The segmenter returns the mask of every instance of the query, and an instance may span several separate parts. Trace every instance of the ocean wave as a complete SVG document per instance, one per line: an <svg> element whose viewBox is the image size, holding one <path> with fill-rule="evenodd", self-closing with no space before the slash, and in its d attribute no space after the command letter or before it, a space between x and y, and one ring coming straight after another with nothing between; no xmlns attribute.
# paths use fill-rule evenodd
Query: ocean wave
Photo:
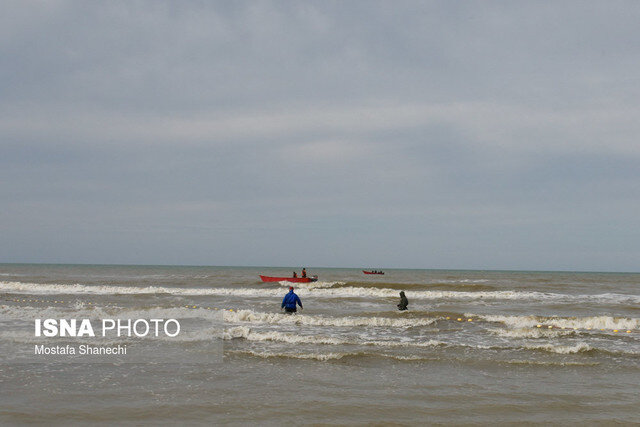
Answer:
<svg viewBox="0 0 640 427"><path fill-rule="evenodd" d="M302 335L295 333L272 331L263 332L255 331L248 327L244 326L239 326L227 329L223 333L223 339L229 340L241 338L250 341L265 341L280 342L292 344L344 345L353 345L383 347L432 347L445 345L445 343L436 340L420 341L397 341L365 340L353 337L347 338L339 338L334 336L322 335Z"/></svg>
<svg viewBox="0 0 640 427"><path fill-rule="evenodd" d="M572 330L564 330L540 328L519 328L515 329L498 329L490 331L499 336L509 338L549 338L572 335L576 332Z"/></svg>
<svg viewBox="0 0 640 427"><path fill-rule="evenodd" d="M407 291L432 290L461 291L467 290L480 291L488 291L495 290L496 286L490 284L486 284L487 280L476 281L472 280L449 281L445 280L440 280L436 282L426 282L415 283L405 282L365 281L358 281L338 282L333 286L337 288L341 286L364 288L392 289L398 291L402 290Z"/></svg>
<svg viewBox="0 0 640 427"><path fill-rule="evenodd" d="M100 332L96 331L96 337L77 337L63 338L59 337L51 338L36 337L31 330L27 332L23 331L4 331L0 332L0 342L10 342L18 344L58 344L56 345L68 344L115 345L120 344L132 345L131 344L160 341L170 343L210 343L217 339L224 340L224 331L222 327L217 328L205 328L188 331L181 330L180 334L174 337L167 336L163 334L156 336L153 333L142 337L122 335L118 337L109 335L105 337L100 336Z"/></svg>
<svg viewBox="0 0 640 427"><path fill-rule="evenodd" d="M0 305L0 320L32 320L36 318L87 318L93 320L108 318L118 319L153 318L167 319L171 318L180 319L187 319L191 318L198 319L222 320L224 310L211 310L203 308L169 307L156 306L152 307L129 308L110 306L87 305L80 303L75 303L69 306L60 306L30 307L10 305Z"/></svg>
<svg viewBox="0 0 640 427"><path fill-rule="evenodd" d="M482 315L464 314L469 317L473 316L486 321L502 323L509 327L516 328L534 328L538 325L549 326L556 328L596 330L627 330L640 328L640 319L636 318L627 318L606 316L576 317L567 318L536 316L531 315L525 316Z"/></svg>
<svg viewBox="0 0 640 427"><path fill-rule="evenodd" d="M246 350L229 350L224 353L228 355L243 355L268 359L269 358L285 358L322 361L322 362L333 361L344 359L359 358L377 358L390 359L398 361L407 362L439 361L444 359L438 357L415 355L406 355L382 353L375 353L358 351L354 352L307 353L281 352Z"/></svg>
<svg viewBox="0 0 640 427"><path fill-rule="evenodd" d="M568 354L585 353L597 350L583 342L581 342L574 345L543 344L526 344L522 347L529 350L538 350L560 354Z"/></svg>
<svg viewBox="0 0 640 427"><path fill-rule="evenodd" d="M494 346L488 346L487 349L496 350L514 350L537 351L566 355L577 354L594 354L599 353L614 356L639 356L639 352L631 349L612 346L613 347L597 347L584 341L582 342L573 342L569 344L565 342L532 343L528 342L509 346L498 345ZM476 347L481 349L481 346Z"/></svg>
<svg viewBox="0 0 640 427"><path fill-rule="evenodd" d="M264 358L288 358L308 360L326 361L333 360L338 360L348 356L357 356L359 353L326 353L322 354L318 353L291 353L275 352L259 351L247 350L237 351L238 350L226 352L230 354L238 354Z"/></svg>
<svg viewBox="0 0 640 427"><path fill-rule="evenodd" d="M322 334L323 335L303 335L291 332L269 331L256 331L246 326L237 326L225 330L222 335L224 340L242 339L255 342L272 342L296 345L304 344L338 346L356 346L382 349L419 348L446 349L450 352L457 348L485 351L541 351L566 355L582 353L600 353L614 355L638 356L638 352L634 350L611 347L607 348L595 347L586 342L571 343L561 342L535 343L526 342L509 345L492 344L486 345L474 343L447 342L430 339L425 341L413 340L373 340L358 336L351 336L347 337ZM415 356L421 357L425 355L419 354L417 355L402 355L408 357Z"/></svg>
<svg viewBox="0 0 640 427"><path fill-rule="evenodd" d="M223 314L225 321L234 322L268 323L273 324L289 324L319 326L333 326L342 327L357 326L408 327L425 326L433 324L437 319L433 318L401 318L379 317L329 317L314 315L290 315L275 313L256 312L251 310L239 310L234 312L226 311Z"/></svg>
<svg viewBox="0 0 640 427"><path fill-rule="evenodd" d="M106 294L110 295L151 294L166 294L191 296L208 295L250 297L282 297L282 290L267 287L263 288L189 288L154 286L141 287L133 286L92 285L72 284L42 284L19 282L0 282L0 289L6 293L33 294ZM640 296L636 295L616 294L610 293L595 295L574 295L528 291L516 291L512 290L496 291L422 291L407 292L408 299L445 300L449 299L460 300L514 300L567 302L588 301L596 303L619 303L623 302L640 303ZM398 298L398 290L386 288L367 288L346 286L338 288L298 288L298 294L302 297L335 298Z"/></svg>
<svg viewBox="0 0 640 427"><path fill-rule="evenodd" d="M0 305L0 319L13 319L56 318L67 317L96 319L107 318L172 318L181 319L190 318L215 320L222 319L226 322L239 322L273 324L317 326L352 327L360 326L369 327L392 327L405 328L431 325L436 322L438 318L413 318L401 316L397 317L359 317L355 316L335 317L302 314L290 315L279 313L258 312L251 310L213 310L208 308L187 306L177 307L164 307L158 306L152 307L130 308L107 306L88 305L80 303L75 303L69 306L48 306L44 307L7 305Z"/></svg>
<svg viewBox="0 0 640 427"><path fill-rule="evenodd" d="M587 342L581 342L569 345L562 343L546 343L542 344L532 343L509 345L490 345L455 343L449 343L431 339L423 341L409 340L398 341L386 340L372 340L356 336L344 337L338 337L330 335L302 335L290 332L270 331L255 331L246 326L236 326L223 331L223 340L244 339L248 341L267 342L275 342L293 344L307 344L341 346L358 346L378 348L467 348L475 350L485 350L504 351L523 350L542 351L560 354L572 354L594 352L598 352L615 355L638 355L635 351L626 349L604 348L591 347ZM415 355L421 357L424 355Z"/></svg>
<svg viewBox="0 0 640 427"><path fill-rule="evenodd" d="M354 352L304 353L246 350L229 350L224 353L230 355L244 355L252 357L269 358L285 358L320 361L322 362L335 361L344 359L371 358L378 358L389 359L401 362L414 362L441 361L445 359L437 356L409 355L382 353L375 353L358 351ZM518 365L549 366L599 366L601 362L557 361L522 360L516 359L506 360L492 359L489 361L501 364ZM455 356L456 363L462 363L466 360Z"/></svg>
<svg viewBox="0 0 640 427"><path fill-rule="evenodd" d="M510 360L500 360L497 362L512 365L521 365L544 366L598 366L602 363L598 362L585 362L563 361L553 361L531 360L527 360L514 359Z"/></svg>
<svg viewBox="0 0 640 427"><path fill-rule="evenodd" d="M296 290L303 289L310 289L329 288L337 286L343 286L346 282L335 281L329 282L318 281L314 282L302 283L293 283L286 281L275 282L284 287L289 287L293 286Z"/></svg>
<svg viewBox="0 0 640 427"><path fill-rule="evenodd" d="M95 337L73 337L65 338L59 337L51 338L39 337L35 336L32 329L27 331L23 330L2 330L0 333L0 341L4 343L8 342L16 344L52 344L61 345L70 344L77 345L81 344L102 345L107 345L130 344L138 340L153 339L161 339L155 337L151 338L125 337L127 336L116 337L102 337L98 335Z"/></svg>
<svg viewBox="0 0 640 427"><path fill-rule="evenodd" d="M321 344L338 345L349 344L348 340L327 336L307 336L291 333L285 333L276 331L262 332L253 332L250 327L242 326L226 329L222 334L224 340L229 340L241 338L251 341L271 341L284 342L294 344Z"/></svg>

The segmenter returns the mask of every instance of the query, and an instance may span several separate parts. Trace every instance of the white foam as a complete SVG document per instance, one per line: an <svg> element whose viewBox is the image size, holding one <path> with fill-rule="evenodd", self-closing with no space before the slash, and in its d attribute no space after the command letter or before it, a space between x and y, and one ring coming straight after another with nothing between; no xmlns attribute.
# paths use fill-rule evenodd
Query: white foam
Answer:
<svg viewBox="0 0 640 427"><path fill-rule="evenodd" d="M242 351L232 351L231 354L245 354L257 357L266 358L289 358L309 360L316 360L320 361L337 360L341 359L346 356L354 355L356 354L344 353L329 353L325 354L311 353L292 353L270 352L260 352L249 350L244 350Z"/></svg>
<svg viewBox="0 0 640 427"><path fill-rule="evenodd" d="M222 310L210 310L202 308L170 307L143 307L139 308L107 307L92 305L86 305L76 303L70 306L60 306L30 307L10 305L0 305L0 320L31 320L39 317L44 318L62 318L66 317L96 319L109 318L120 319L135 318L158 318L167 319L171 318L182 319L190 318L216 320L222 320Z"/></svg>
<svg viewBox="0 0 640 427"><path fill-rule="evenodd" d="M284 342L294 344L326 344L333 345L350 344L347 340L326 336L308 336L290 333L285 333L276 331L262 332L254 332L249 327L243 326L239 326L228 329L223 332L223 339L233 339L242 338L251 341L267 341Z"/></svg>
<svg viewBox="0 0 640 427"><path fill-rule="evenodd" d="M429 325L435 322L436 318L406 318L370 317L329 317L313 315L290 315L275 313L256 312L251 310L240 310L232 312L226 311L223 314L225 321L234 322L266 323L275 324L290 324L320 326L343 326L347 327L352 326L397 327L412 327Z"/></svg>
<svg viewBox="0 0 640 427"><path fill-rule="evenodd" d="M282 290L270 288L186 288L150 286L146 287L128 286L97 285L93 286L77 284L42 284L19 282L0 282L0 287L4 292L28 294L144 294L201 295L211 295L249 297L276 297L281 298L283 294ZM472 300L538 300L573 301L587 300L591 302L601 302L618 303L623 302L640 303L640 295L614 294L610 293L597 295L575 295L507 290L508 291L480 291L476 292L462 291L418 291L406 292L409 299L441 300L445 299ZM398 290L385 288L356 287L326 288L311 287L307 289L299 287L297 293L302 297L336 298L398 298ZM321 282L321 286L333 286L333 282Z"/></svg>
<svg viewBox="0 0 640 427"><path fill-rule="evenodd" d="M431 347L443 345L445 344L437 340L420 341L395 341L363 340L354 337L346 338L340 338L332 336L322 335L304 335L274 331L261 332L252 330L248 327L244 326L239 326L228 329L223 332L223 338L228 340L242 338L251 341L264 341L281 342L293 344L343 345L353 345L385 347Z"/></svg>
<svg viewBox="0 0 640 427"><path fill-rule="evenodd" d="M337 285L344 285L345 282L336 281L330 282L324 282L320 281L304 283L294 283L286 281L277 282L280 286L287 287L287 288L293 286L296 290L301 289L311 289L326 288L330 288Z"/></svg>
<svg viewBox="0 0 640 427"><path fill-rule="evenodd" d="M5 330L0 331L0 341L5 342L11 342L21 344L42 344L46 343L46 338L38 337L35 336L32 329L28 330L15 330L11 331ZM133 342L134 338L124 336L118 337L103 337L98 334L94 337L70 337L67 342L62 338L57 338L56 343L68 342L72 342L76 344L85 344L108 345L127 344ZM136 337L135 340L149 339L151 338L140 338ZM158 339L160 338L153 337L153 339Z"/></svg>
<svg viewBox="0 0 640 427"><path fill-rule="evenodd" d="M421 341L378 341L364 340L357 337L346 338L323 335L301 335L294 333L287 333L275 331L268 331L264 332L254 331L245 326L229 328L223 334L223 339L229 340L236 339L243 339L256 342L275 342L293 344L340 345L348 345L378 348L414 348L437 347L463 347L480 350L517 350L521 349L547 352L561 354L574 354L588 352L594 350L615 353L637 355L637 352L626 349L597 349L584 342L575 343L571 345L552 343L536 344L529 343L513 346L504 346L469 344L460 343L456 344L433 340ZM406 360L425 357L422 355L388 355L380 353L367 353L369 354L384 357L391 357Z"/></svg>
<svg viewBox="0 0 640 427"><path fill-rule="evenodd" d="M109 295L128 294L144 294L199 295L213 295L263 298L268 297L276 297L281 298L283 294L282 290L267 287L261 288L191 288L152 286L143 287L131 286L66 284L45 284L21 282L0 282L0 290L10 293L29 294L105 294ZM504 291L406 291L408 299L444 300L448 299L463 300L514 300L567 302L588 301L592 303L640 303L640 295L634 295L610 293L590 295L574 295L528 291L504 290ZM364 287L347 287L331 288L335 285L343 282L312 282L308 284L297 284L297 293L302 297L337 298L397 298L399 293L396 289ZM289 282L280 282L284 286L290 286Z"/></svg>
<svg viewBox="0 0 640 427"><path fill-rule="evenodd" d="M6 292L26 294L106 294L110 295L119 294L162 294L185 295L213 295L251 297L282 297L283 293L281 289L265 288L185 288L150 286L146 287L126 286L66 284L42 284L19 282L0 282L0 289ZM543 298L546 294L535 292L499 291L491 292L423 291L407 292L411 298L422 299L517 299ZM296 292L301 296L332 298L363 297L397 298L399 294L398 290L385 288L352 287L332 288L299 288Z"/></svg>
<svg viewBox="0 0 640 427"><path fill-rule="evenodd" d="M601 362L578 362L556 361L550 361L528 360L519 360L516 359L512 360L500 360L497 362L515 365L522 365L545 366L599 366Z"/></svg>
<svg viewBox="0 0 640 427"><path fill-rule="evenodd" d="M0 319L33 319L38 317L49 318L56 318L68 316L79 318L99 319L104 318L174 318L179 319L192 318L217 320L222 318L227 322L236 322L320 326L353 327L361 326L368 327L396 327L401 328L425 326L435 323L436 318L380 317L332 317L317 315L290 315L278 313L257 312L252 310L227 311L223 310L212 310L203 308L171 307L143 307L139 308L105 307L75 303L70 306L47 306L43 307L6 305L0 305Z"/></svg>
<svg viewBox="0 0 640 427"><path fill-rule="evenodd" d="M525 344L524 348L532 350L541 350L554 353L563 354L573 354L591 351L593 348L585 343L581 342L576 344L572 346L564 345L545 344L533 345Z"/></svg>
<svg viewBox="0 0 640 427"><path fill-rule="evenodd" d="M640 319L636 318L619 318L608 316L599 316L576 318L562 318L535 316L531 315L527 316L475 315L468 314L490 322L499 322L513 328L528 328L535 327L539 324L560 328L575 329L599 329L612 330L616 329L620 330L637 329L640 327Z"/></svg>
<svg viewBox="0 0 640 427"><path fill-rule="evenodd" d="M570 335L574 333L574 330L566 331L555 329L537 328L532 328L503 329L492 330L492 332L499 336L509 338L546 338Z"/></svg>
<svg viewBox="0 0 640 427"><path fill-rule="evenodd" d="M227 352L230 354L241 354L264 358L287 358L322 361L337 360L347 357L361 357L372 356L398 360L401 361L425 361L440 360L438 358L416 355L403 355L380 353L355 352L345 353L342 352L338 353L334 352L328 353L294 353L272 352L248 350L235 350Z"/></svg>

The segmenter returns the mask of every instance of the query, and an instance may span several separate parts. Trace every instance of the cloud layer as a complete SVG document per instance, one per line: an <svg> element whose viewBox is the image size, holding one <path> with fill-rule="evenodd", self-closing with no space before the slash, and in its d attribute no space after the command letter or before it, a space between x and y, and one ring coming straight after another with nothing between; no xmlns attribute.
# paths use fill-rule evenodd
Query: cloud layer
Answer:
<svg viewBox="0 0 640 427"><path fill-rule="evenodd" d="M0 20L0 197L3 201L0 216L0 262L70 262L352 266L612 270L638 270L640 220L639 116L640 6L635 2L564 2L560 4L497 2L198 2L139 2L10 2Z"/></svg>

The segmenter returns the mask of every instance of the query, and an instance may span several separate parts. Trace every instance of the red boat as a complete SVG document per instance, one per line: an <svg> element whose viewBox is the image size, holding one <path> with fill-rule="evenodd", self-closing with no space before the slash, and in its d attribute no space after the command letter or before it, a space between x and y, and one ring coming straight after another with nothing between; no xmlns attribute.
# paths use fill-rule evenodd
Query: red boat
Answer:
<svg viewBox="0 0 640 427"><path fill-rule="evenodd" d="M368 271L362 270L364 274L370 274L379 275L383 275L386 273L379 271L381 272Z"/></svg>
<svg viewBox="0 0 640 427"><path fill-rule="evenodd" d="M277 282L284 281L298 283L305 283L314 282L318 280L318 276L304 277L275 277L259 275L263 282Z"/></svg>

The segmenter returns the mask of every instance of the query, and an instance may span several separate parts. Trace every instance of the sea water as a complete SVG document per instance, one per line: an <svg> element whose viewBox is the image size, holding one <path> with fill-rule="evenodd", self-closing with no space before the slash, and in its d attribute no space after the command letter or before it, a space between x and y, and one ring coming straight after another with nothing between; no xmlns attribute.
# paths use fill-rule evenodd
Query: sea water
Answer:
<svg viewBox="0 0 640 427"><path fill-rule="evenodd" d="M360 269L306 268L310 275L319 275L318 282L294 285L305 307L295 315L282 314L280 305L290 283L262 283L258 275L287 276L296 268L49 265L3 264L0 269L0 423L111 423L127 421L136 424L179 423L280 424L285 423L506 423L510 422L569 423L640 423L640 274L622 273L409 270L385 269L385 275L364 275ZM19 362L15 351L40 344L33 331L35 319L174 319L182 325L179 336L112 336L103 341L64 341L65 345L101 344L140 351L133 363L46 360ZM409 310L401 312L396 307L402 290L409 300Z"/></svg>

